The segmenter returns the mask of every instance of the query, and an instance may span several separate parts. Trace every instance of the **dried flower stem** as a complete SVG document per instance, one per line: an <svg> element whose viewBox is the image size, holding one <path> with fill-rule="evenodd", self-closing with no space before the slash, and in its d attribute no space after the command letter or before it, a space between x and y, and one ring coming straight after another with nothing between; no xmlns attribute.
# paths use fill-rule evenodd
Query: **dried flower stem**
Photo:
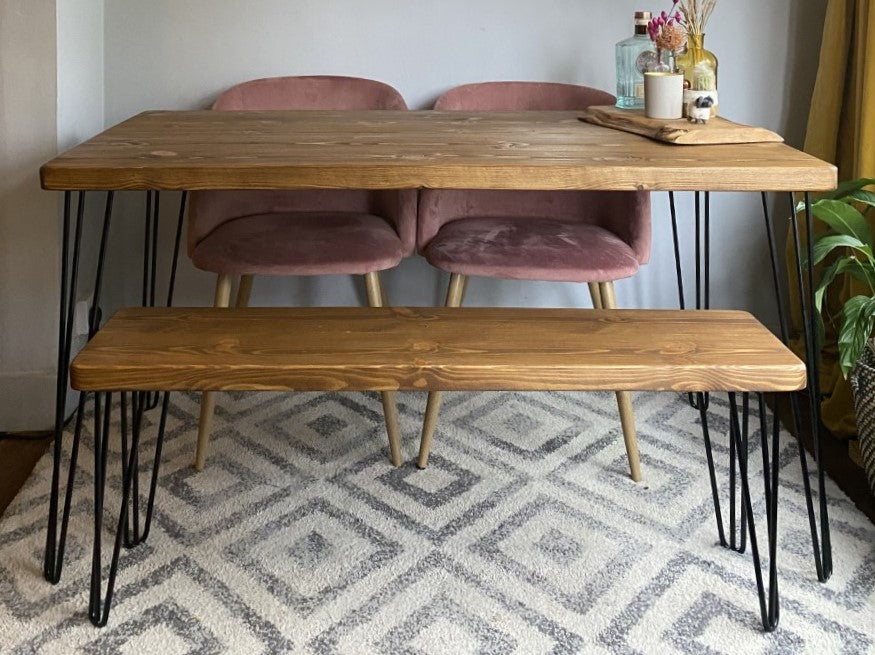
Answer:
<svg viewBox="0 0 875 655"><path fill-rule="evenodd" d="M686 28L688 34L704 34L705 27L715 7L717 0L680 0L678 5L685 18Z"/></svg>

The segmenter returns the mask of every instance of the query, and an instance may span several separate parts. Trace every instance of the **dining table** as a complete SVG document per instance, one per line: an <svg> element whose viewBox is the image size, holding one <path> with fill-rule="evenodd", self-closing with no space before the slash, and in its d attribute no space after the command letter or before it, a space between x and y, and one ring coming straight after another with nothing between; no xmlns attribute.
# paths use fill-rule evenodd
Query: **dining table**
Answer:
<svg viewBox="0 0 875 655"><path fill-rule="evenodd" d="M130 244L110 244L110 228L116 191L146 191L141 305L172 304L187 191L228 189L472 189L648 191L669 193L676 259L678 238L674 193L695 192L697 228L699 221L699 193L705 194L705 219L709 219L709 193L727 191L761 193L765 232L782 340L789 341L790 306L780 273L782 266L767 193L779 194L777 204L787 199L795 258L790 285L799 292L809 385L805 398L793 396L791 413L796 437L809 419L817 462L821 455L812 243L800 238L800 222L812 234L811 193L833 190L837 182L836 167L781 142L706 145L675 145L580 121L579 111L285 111L146 111L129 118L52 159L40 168L41 187L63 193L63 211L55 428L52 480L43 575L53 583L60 579L76 463L70 466L61 509L61 460L75 307L85 271L81 256L84 238L98 241L88 328L89 338L100 329L104 264L109 248L130 248ZM813 496L805 451L799 442L814 562L818 579L825 582L833 571L823 466L817 466L817 501ZM160 191L181 191L166 299L156 293L156 279ZM102 221L86 210L87 197L103 198ZM73 439L78 445L86 394L80 394ZM677 259L680 304L684 305L680 265Z"/></svg>

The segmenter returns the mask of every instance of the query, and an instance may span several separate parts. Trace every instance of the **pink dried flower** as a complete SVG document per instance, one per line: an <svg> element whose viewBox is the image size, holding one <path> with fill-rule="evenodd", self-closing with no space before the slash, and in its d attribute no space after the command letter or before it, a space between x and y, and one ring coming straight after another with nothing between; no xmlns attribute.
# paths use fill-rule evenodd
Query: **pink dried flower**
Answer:
<svg viewBox="0 0 875 655"><path fill-rule="evenodd" d="M680 11L675 11L673 15L666 11L662 11L659 15L653 18L648 24L648 33L651 40L655 43L658 48L675 52L681 49L686 41L686 36L685 31L681 26L683 22L683 18ZM682 0L673 0L672 9L678 4Z"/></svg>
<svg viewBox="0 0 875 655"><path fill-rule="evenodd" d="M670 23L662 27L661 31L654 40L658 48L672 52L676 52L682 49L686 41L686 32L680 26Z"/></svg>

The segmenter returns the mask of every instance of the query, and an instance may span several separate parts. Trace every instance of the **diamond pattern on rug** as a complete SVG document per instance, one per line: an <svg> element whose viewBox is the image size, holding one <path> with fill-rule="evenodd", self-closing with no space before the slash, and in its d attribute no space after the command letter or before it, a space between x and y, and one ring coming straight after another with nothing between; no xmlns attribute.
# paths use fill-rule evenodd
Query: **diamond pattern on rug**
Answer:
<svg viewBox="0 0 875 655"><path fill-rule="evenodd" d="M491 461L476 451L459 442L448 442L443 455L432 454L427 470L419 471L412 462L397 470L387 470L385 457L379 453L353 465L331 480L359 501L383 513L389 518L436 544L443 543L475 523L493 507L524 488L524 477L514 469L495 461ZM423 479L417 486L404 481L413 474ZM453 481L441 488L441 483L451 477ZM439 480L436 484L430 481L435 478Z"/></svg>
<svg viewBox="0 0 875 655"><path fill-rule="evenodd" d="M52 457L46 455L0 522L0 653L240 652L253 653L740 653L875 653L875 527L829 482L835 572L827 585L816 582L796 443L782 434L778 560L782 600L780 629L771 634L761 631L750 556L719 548L698 412L679 394L633 394L645 482L631 482L613 393L447 393L427 470L413 465L426 394L398 394L406 464L397 469L390 466L379 393L220 393L205 472L193 471L199 395L172 394L152 530L148 543L123 552L109 626L97 632L86 619L91 554L93 473L91 419L85 420L63 576L58 586L48 585L41 573ZM708 411L720 494L728 514L728 403L715 394ZM117 411L109 447L103 559L119 512L121 452ZM758 417L752 407L749 453L753 500L761 541L764 528ZM148 488L158 412L147 412L140 457L141 495ZM69 434L64 442L65 467L69 456Z"/></svg>
<svg viewBox="0 0 875 655"><path fill-rule="evenodd" d="M161 644L161 653L182 655L194 651L201 653L221 653L221 644L214 634L186 609L173 602L165 602L148 608L141 614L117 626L111 627L81 649L86 653L127 652L145 652L153 648L155 644Z"/></svg>
<svg viewBox="0 0 875 655"><path fill-rule="evenodd" d="M248 572L281 599L285 605L306 617L320 605L338 596L349 586L365 578L373 571L384 566L399 553L400 545L353 515L322 500L313 500L278 518L267 522L226 548L230 560Z"/></svg>
<svg viewBox="0 0 875 655"><path fill-rule="evenodd" d="M819 613L788 598L783 599L779 629L771 634L760 629L758 613L750 611L751 580L748 571L737 569L731 561L728 568L681 551L645 582L639 593L598 637L613 652L647 652L671 643L670 652L693 653L845 653L870 652L872 646L872 624L867 618L857 625L869 634L854 627L839 628L839 624L829 618L830 612ZM795 614L794 618L787 622L786 613Z"/></svg>
<svg viewBox="0 0 875 655"><path fill-rule="evenodd" d="M376 478L387 487L398 493L403 494L420 505L433 509L456 501L469 492L481 481L480 477L471 471L457 466L439 455L435 455L430 461L430 469L427 473L411 467L392 469Z"/></svg>
<svg viewBox="0 0 875 655"><path fill-rule="evenodd" d="M380 644L386 654L401 653L412 655L431 652L435 644L439 644L449 652L460 653L486 652L500 654L514 652L518 647L519 643L503 630L490 624L487 620L477 615L462 604L441 594L410 614L406 620L388 632Z"/></svg>
<svg viewBox="0 0 875 655"><path fill-rule="evenodd" d="M509 393L501 395L475 394L466 394L466 403L458 407L460 411L450 411L445 419L450 421L453 426L478 441L487 443L509 455L528 461L541 459L563 447L578 434L591 429L593 425L580 414L547 403L537 394Z"/></svg>
<svg viewBox="0 0 875 655"><path fill-rule="evenodd" d="M565 630L547 617L493 588L489 580L478 577L447 555L434 551L366 600L359 608L333 624L310 643L316 653L356 652L361 653L458 653L481 652L514 653L539 652L578 653L586 640Z"/></svg>
<svg viewBox="0 0 875 655"><path fill-rule="evenodd" d="M334 466L344 457L373 447L375 441L382 439L384 447L388 448L382 407L378 394L350 394L329 393L325 394L288 394L286 398L280 396L268 412L261 412L254 425L261 431L270 435L273 441L283 442L285 454L288 458L297 462Z"/></svg>
<svg viewBox="0 0 875 655"><path fill-rule="evenodd" d="M620 579L637 556L644 556L650 547L630 534L595 519L582 512L544 496L538 496L527 503L493 530L470 547L474 551L496 566L501 574L513 576L523 589L531 585L533 593L545 593L561 604L582 614L598 602L604 591Z"/></svg>

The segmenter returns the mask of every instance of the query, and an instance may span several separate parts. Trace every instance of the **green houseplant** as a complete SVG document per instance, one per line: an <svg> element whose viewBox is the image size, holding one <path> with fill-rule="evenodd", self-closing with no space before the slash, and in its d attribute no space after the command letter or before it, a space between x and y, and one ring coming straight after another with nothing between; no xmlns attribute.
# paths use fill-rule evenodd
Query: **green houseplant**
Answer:
<svg viewBox="0 0 875 655"><path fill-rule="evenodd" d="M862 178L841 183L837 189L811 204L812 213L828 226L829 230L812 243L814 265L823 263L831 254L835 253L821 273L819 282L815 289L815 305L820 318L825 293L830 284L842 274L850 275L861 283L864 292L851 297L843 302L837 343L840 369L845 378L849 377L854 397L860 447L871 490L875 493L875 343L873 339L873 326L875 322L875 241L866 215L875 205L875 192L865 189L875 185L875 179ZM797 211L804 210L804 205L799 205Z"/></svg>
<svg viewBox="0 0 875 655"><path fill-rule="evenodd" d="M875 184L875 179L862 178L841 183L838 188L810 205L813 213L831 229L813 242L813 261L815 265L823 262L835 249L846 249L824 269L815 291L815 302L819 315L826 289L840 274L846 273L863 283L868 293L850 297L843 305L838 344L842 374L846 377L856 364L871 337L875 314L875 240L865 214L875 205L875 192L864 189ZM804 210L804 205L800 203L796 211Z"/></svg>

